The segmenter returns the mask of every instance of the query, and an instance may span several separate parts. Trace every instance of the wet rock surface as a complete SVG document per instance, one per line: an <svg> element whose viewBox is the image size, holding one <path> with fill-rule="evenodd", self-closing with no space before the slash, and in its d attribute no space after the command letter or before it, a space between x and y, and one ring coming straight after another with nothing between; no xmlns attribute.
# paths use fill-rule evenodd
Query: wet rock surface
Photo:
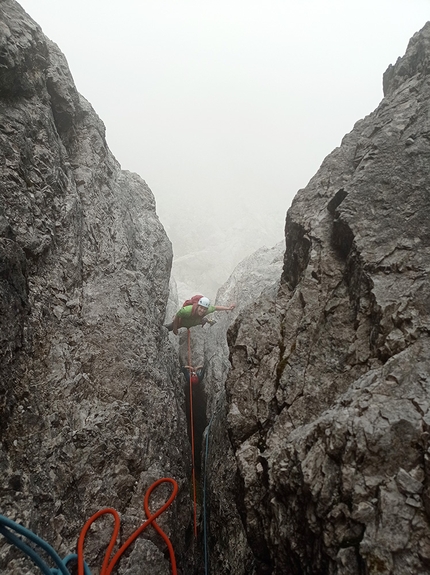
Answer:
<svg viewBox="0 0 430 575"><path fill-rule="evenodd" d="M29 528L50 543L62 557L74 551L79 533L86 519L102 507L115 507L122 517L122 541L144 521L143 495L152 482L166 475L179 481L179 497L158 522L172 538L181 570L187 564L184 555L192 517L188 489L190 462L183 393L180 386L176 357L161 327L166 309L172 254L171 245L158 219L153 194L141 177L122 170L106 145L104 126L87 101L77 92L63 55L15 1L0 1L0 154L0 345L1 513ZM119 572L135 573L147 556L152 574L171 572L164 542L153 532L119 565ZM32 565L1 539L0 544L0 572L16 574L31 572ZM87 561L95 568L101 565L112 525L106 519L105 529L99 528L87 540ZM170 487L161 485L151 497L150 509L156 511L170 495Z"/></svg>
<svg viewBox="0 0 430 575"><path fill-rule="evenodd" d="M262 296L253 308L241 313L228 332L232 368L226 380L225 417L217 425L232 448L218 453L211 472L211 481L218 491L217 500L230 502L228 510L214 504L210 516L215 525L227 516L243 528L240 542L214 551L212 573L311 574L425 573L429 570L428 423L430 400L429 326L430 206L428 198L430 179L429 107L430 103L430 23L411 39L405 56L384 75L385 97L376 111L357 123L335 151L327 157L309 185L298 193L286 218L286 247L281 285L273 297ZM222 481L224 472L230 481Z"/></svg>
<svg viewBox="0 0 430 575"><path fill-rule="evenodd" d="M173 280L168 291L173 250L156 214L154 195L140 176L123 171L107 147L103 124L75 87L63 55L14 0L0 0L0 354L1 512L42 536L63 556L73 551L85 520L102 507L114 507L121 513L123 542L144 520L143 493L156 480L167 475L179 481L179 496L158 521L173 541L180 575L202 572L203 519L206 513L210 573L242 575L312 575L425 574L430 568L429 410L430 406L429 368L430 156L430 23L411 40L406 55L384 73L385 98L373 114L358 122L305 188L298 193L286 217L286 244L258 251L240 264L217 296L217 305L238 304L233 312L217 313L214 327L192 328L192 364L207 367L203 385L195 390L199 539L192 538L191 457L186 408L189 389L177 365L188 363L187 335L169 336L162 325L179 306ZM118 572L130 575L146 570L159 575L171 573L165 545L151 529L120 562ZM85 553L88 563L100 567L112 525L107 518L91 531ZM32 564L0 539L0 571L14 575L31 573ZM170 486L162 485L151 496L150 509L154 512L169 498Z"/></svg>
<svg viewBox="0 0 430 575"><path fill-rule="evenodd" d="M207 518L208 569L210 573L251 573L254 565L254 555L248 543L247 536L237 503L237 496L241 491L240 478L237 471L237 466L226 420L228 405L226 399L225 384L231 366L229 358L230 353L226 337L226 331L243 310L252 317L256 310L262 311L261 304L265 309L271 306L279 288L285 247L283 242L270 249L262 248L241 262L217 294L217 305L237 304L233 312L217 312L217 324L208 329L204 344L204 349L207 367L204 383L207 397L206 410L208 425L203 436L203 472L206 480Z"/></svg>

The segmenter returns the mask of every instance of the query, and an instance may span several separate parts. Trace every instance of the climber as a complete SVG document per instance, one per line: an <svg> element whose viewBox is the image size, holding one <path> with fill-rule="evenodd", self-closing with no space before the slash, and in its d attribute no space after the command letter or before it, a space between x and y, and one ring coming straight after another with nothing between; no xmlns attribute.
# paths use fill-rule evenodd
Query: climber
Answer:
<svg viewBox="0 0 430 575"><path fill-rule="evenodd" d="M201 383L203 379L205 371L205 366L199 366L195 368L191 366L181 366L181 370L184 376L187 383L195 384Z"/></svg>
<svg viewBox="0 0 430 575"><path fill-rule="evenodd" d="M206 297L202 296L197 302L191 305L186 305L179 310L170 324L164 325L167 329L177 335L179 328L183 327L188 328L199 325L203 325L206 323L214 324L216 320L206 319L206 316L216 311L230 311L235 308L235 304L228 306L214 306L210 305L210 300Z"/></svg>

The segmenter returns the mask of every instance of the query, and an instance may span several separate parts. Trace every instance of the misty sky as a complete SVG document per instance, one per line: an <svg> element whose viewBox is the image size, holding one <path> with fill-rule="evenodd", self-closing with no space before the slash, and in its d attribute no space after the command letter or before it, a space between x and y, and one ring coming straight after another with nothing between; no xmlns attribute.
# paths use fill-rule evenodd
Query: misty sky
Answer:
<svg viewBox="0 0 430 575"><path fill-rule="evenodd" d="M65 54L78 89L88 99L106 126L108 145L124 169L138 172L155 193L158 213L168 230L175 207L182 219L187 210L209 217L240 217L241 211L273 214L273 227L282 235L285 213L298 189L305 186L325 158L360 119L375 109L382 98L382 76L387 67L404 54L410 37L430 19L430 0L211 0L21 0L21 4Z"/></svg>

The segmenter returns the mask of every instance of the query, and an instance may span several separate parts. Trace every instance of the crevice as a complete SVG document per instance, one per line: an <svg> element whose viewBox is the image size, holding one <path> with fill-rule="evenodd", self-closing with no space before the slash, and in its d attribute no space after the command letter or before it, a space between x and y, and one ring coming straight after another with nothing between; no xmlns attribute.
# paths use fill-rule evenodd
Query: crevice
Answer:
<svg viewBox="0 0 430 575"><path fill-rule="evenodd" d="M343 260L346 260L352 248L353 244L354 237L351 229L347 223L338 216L333 222L332 239L332 244L336 252L340 255Z"/></svg>
<svg viewBox="0 0 430 575"><path fill-rule="evenodd" d="M208 423L206 415L207 399L207 395L203 383L201 382L196 384L192 384L193 425L194 435L194 441L195 449L194 458L196 477L198 481L202 473L202 449L204 432ZM188 436L191 444L190 407L190 387L189 382L184 384L184 390L186 407L187 429Z"/></svg>
<svg viewBox="0 0 430 575"><path fill-rule="evenodd" d="M337 192L327 205L327 209L330 214L334 215L335 213L336 208L341 204L343 200L347 197L348 193L342 188Z"/></svg>
<svg viewBox="0 0 430 575"><path fill-rule="evenodd" d="M311 242L306 230L302 225L292 220L288 213L287 216L285 229L286 239L286 249L284 259L284 265L282 278L291 290L294 290L301 278L304 271L309 263Z"/></svg>
<svg viewBox="0 0 430 575"><path fill-rule="evenodd" d="M254 517L253 524L257 518L258 525L250 525L248 521L248 512L245 500L246 487L243 479L237 471L235 479L236 507L246 534L249 546L255 559L255 575L270 575L273 571L270 552L264 536L258 536L264 532L260 524L262 520L259 515Z"/></svg>

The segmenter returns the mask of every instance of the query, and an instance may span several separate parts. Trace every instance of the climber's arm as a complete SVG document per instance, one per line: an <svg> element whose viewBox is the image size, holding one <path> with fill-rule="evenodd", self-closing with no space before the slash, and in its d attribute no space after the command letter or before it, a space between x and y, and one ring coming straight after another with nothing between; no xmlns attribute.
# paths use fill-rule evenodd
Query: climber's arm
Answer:
<svg viewBox="0 0 430 575"><path fill-rule="evenodd" d="M233 304L229 306L215 306L215 311L230 311L234 309L235 308L235 304Z"/></svg>

